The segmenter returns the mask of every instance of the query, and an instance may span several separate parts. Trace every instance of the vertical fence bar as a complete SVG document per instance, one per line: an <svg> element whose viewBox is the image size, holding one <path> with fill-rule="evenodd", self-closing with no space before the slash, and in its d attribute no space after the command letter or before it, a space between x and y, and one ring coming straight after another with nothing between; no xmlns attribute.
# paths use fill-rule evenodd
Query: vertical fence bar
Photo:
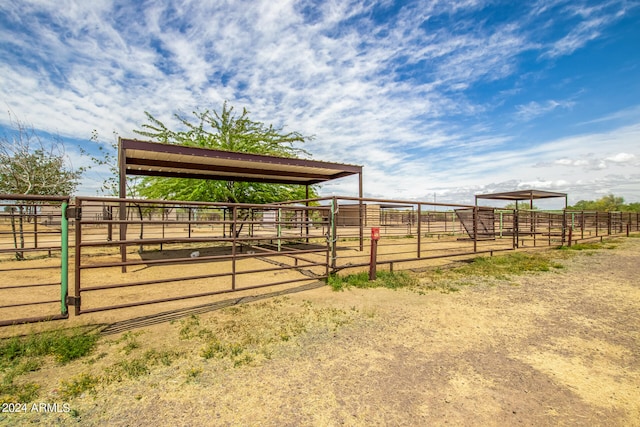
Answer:
<svg viewBox="0 0 640 427"><path fill-rule="evenodd" d="M513 213L513 249L515 249L519 247L519 227L518 210L514 208Z"/></svg>
<svg viewBox="0 0 640 427"><path fill-rule="evenodd" d="M61 207L61 312L64 316L68 314L67 300L68 292L68 224L67 213L68 201L63 201Z"/></svg>
<svg viewBox="0 0 640 427"><path fill-rule="evenodd" d="M34 235L34 248L38 248L38 225L37 227L38 221L38 213L37 215L38 205L34 203L33 207Z"/></svg>
<svg viewBox="0 0 640 427"><path fill-rule="evenodd" d="M473 244L474 252L477 252L477 247L478 221L478 215L479 211L477 206L476 205L473 209Z"/></svg>
<svg viewBox="0 0 640 427"><path fill-rule="evenodd" d="M231 229L232 227L232 280L232 290L236 290L236 249L237 227L237 206L234 206L232 210L232 216L233 214Z"/></svg>
<svg viewBox="0 0 640 427"><path fill-rule="evenodd" d="M337 209L337 201L334 196L331 203L330 222L330 226L331 256L331 266L332 270L336 268L337 252L336 246L337 242L337 227L336 223Z"/></svg>
<svg viewBox="0 0 640 427"><path fill-rule="evenodd" d="M277 244L278 252L281 252L281 245L282 225L281 223L282 219L282 210L283 209L279 208L277 214Z"/></svg>
<svg viewBox="0 0 640 427"><path fill-rule="evenodd" d="M418 203L417 208L417 216L418 220L417 227L417 258L421 258L421 222L422 224L421 217L421 204Z"/></svg>
<svg viewBox="0 0 640 427"><path fill-rule="evenodd" d="M74 312L76 316L80 315L81 307L81 269L80 271L81 259L82 233L82 225L78 215L76 213L75 226L75 234L74 251L75 255L74 264ZM75 205L76 212L80 212L82 207L82 200L76 197L76 207ZM121 228L120 235L122 239L122 228L123 224L119 224ZM122 213L120 215L122 218Z"/></svg>

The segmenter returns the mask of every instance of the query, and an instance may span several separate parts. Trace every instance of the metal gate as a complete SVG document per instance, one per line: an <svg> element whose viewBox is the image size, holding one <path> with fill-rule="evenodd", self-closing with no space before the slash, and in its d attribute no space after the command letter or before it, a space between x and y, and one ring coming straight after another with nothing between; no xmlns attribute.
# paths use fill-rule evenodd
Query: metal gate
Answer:
<svg viewBox="0 0 640 427"><path fill-rule="evenodd" d="M329 273L329 207L292 204L262 205L163 201L77 197L72 214L75 227L74 290L68 301L75 307L75 315L93 312L196 298L203 298L225 293L325 279Z"/></svg>
<svg viewBox="0 0 640 427"><path fill-rule="evenodd" d="M66 301L68 273L68 223L64 214L69 201L68 197L16 195L0 194L0 326L48 320L63 319L68 317Z"/></svg>

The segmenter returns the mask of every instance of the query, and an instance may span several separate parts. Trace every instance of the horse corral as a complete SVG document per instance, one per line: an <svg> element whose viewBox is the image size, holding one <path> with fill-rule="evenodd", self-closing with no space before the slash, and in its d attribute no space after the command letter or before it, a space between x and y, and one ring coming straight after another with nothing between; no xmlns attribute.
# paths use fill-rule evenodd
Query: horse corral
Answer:
<svg viewBox="0 0 640 427"><path fill-rule="evenodd" d="M158 303L162 309L209 303L231 292L248 295L262 288L285 289L325 280L330 273L361 271L370 265L370 231L373 226L380 229L377 264L382 269L418 269L441 264L457 259L522 248L568 245L584 239L600 238L639 230L638 213L575 212L550 212L496 209L485 207L357 198L328 198L269 205L230 204L78 197L67 207L68 198L24 198L2 195L4 209L0 218L1 294L0 325L68 317L71 305L74 315L115 309L136 308Z"/></svg>
<svg viewBox="0 0 640 427"><path fill-rule="evenodd" d="M119 309L134 310L138 316L146 305L168 304L169 309L213 302L223 294L248 295L265 286L283 290L325 280L332 273L358 271L374 265L389 269L422 268L454 259L528 247L570 245L575 241L639 230L639 214L520 210L468 205L373 199L363 198L362 166L205 149L144 141L121 139L118 146L120 198L75 197L55 197L0 194L0 271L4 280L0 284L0 325L68 318L71 305L75 315ZM306 200L268 204L249 204L126 199L126 175L139 175L307 186ZM358 197L309 199L309 186L348 176L358 176ZM477 197L517 200L541 198L562 196L566 194L530 190ZM373 229L379 236L374 257L369 251Z"/></svg>

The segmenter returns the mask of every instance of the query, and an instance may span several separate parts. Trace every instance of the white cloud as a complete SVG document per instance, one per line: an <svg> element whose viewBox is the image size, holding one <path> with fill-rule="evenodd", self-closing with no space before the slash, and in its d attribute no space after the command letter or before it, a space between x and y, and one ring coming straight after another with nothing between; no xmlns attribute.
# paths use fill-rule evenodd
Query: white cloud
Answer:
<svg viewBox="0 0 640 427"><path fill-rule="evenodd" d="M575 102L571 101L564 101L548 100L542 103L534 101L529 102L528 104L515 106L517 111L516 115L520 120L529 121L539 116L552 112L558 108L565 109L569 109L575 105Z"/></svg>
<svg viewBox="0 0 640 427"><path fill-rule="evenodd" d="M530 7L529 17L509 19L491 26L473 16L487 5L486 1L408 2L393 20L377 21L375 10L392 6L391 2L329 1L313 6L300 1L209 2L183 1L178 9L169 2L6 2L1 7L14 27L0 26L0 42L15 53L0 64L0 99L22 118L37 127L65 136L86 139L95 128L102 138L110 139L112 131L127 137L145 121L144 110L175 127L174 112L189 115L194 108L218 108L225 99L240 109L247 106L253 118L317 137L306 148L321 159L365 165L365 189L377 195L419 198L436 190L466 197L486 182L507 183L536 182L543 166L550 176L542 180L571 188L585 171L617 172L630 177L630 168L640 155L628 135L637 135L637 129L621 126L608 133L560 139L529 147L517 145L516 137L493 129L485 118L494 107L469 95L478 87L519 76L522 53L546 51L549 56L565 55L585 45L617 19L615 1L604 7L585 8L565 1L539 1ZM500 89L503 98L518 97L517 118L524 122L574 108L576 101L553 96L523 97L523 87ZM568 29L554 26L558 10L569 11L576 25ZM351 191L356 183L327 185L327 191ZM545 26L529 29L530 19ZM436 22L450 17L451 26ZM559 31L552 38L549 27Z"/></svg>
<svg viewBox="0 0 640 427"><path fill-rule="evenodd" d="M606 158L606 160L611 162L618 163L627 163L634 162L636 158L637 157L633 154L625 153L618 153L614 155Z"/></svg>

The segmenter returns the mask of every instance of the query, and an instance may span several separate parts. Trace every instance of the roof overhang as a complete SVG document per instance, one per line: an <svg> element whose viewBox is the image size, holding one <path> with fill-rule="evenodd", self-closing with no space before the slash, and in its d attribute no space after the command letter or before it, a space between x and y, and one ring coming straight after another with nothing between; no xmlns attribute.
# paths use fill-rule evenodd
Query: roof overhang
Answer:
<svg viewBox="0 0 640 427"><path fill-rule="evenodd" d="M509 192L485 194L476 195L475 197L477 206L478 199L504 200L515 201L517 209L518 201L528 200L530 203L530 208L533 209L533 200L552 198L564 198L565 204L565 210L567 206L567 193L554 192L530 189L528 190L522 190Z"/></svg>
<svg viewBox="0 0 640 427"><path fill-rule="evenodd" d="M209 149L127 139L119 139L120 172L126 175L137 175L231 181L310 185L322 183L331 180L362 173L362 166L294 158L289 158Z"/></svg>
<svg viewBox="0 0 640 427"><path fill-rule="evenodd" d="M522 190L518 191L475 195L476 199L508 200L510 201L531 200L550 198L557 198L561 197L566 198L567 194L565 193L536 190Z"/></svg>

